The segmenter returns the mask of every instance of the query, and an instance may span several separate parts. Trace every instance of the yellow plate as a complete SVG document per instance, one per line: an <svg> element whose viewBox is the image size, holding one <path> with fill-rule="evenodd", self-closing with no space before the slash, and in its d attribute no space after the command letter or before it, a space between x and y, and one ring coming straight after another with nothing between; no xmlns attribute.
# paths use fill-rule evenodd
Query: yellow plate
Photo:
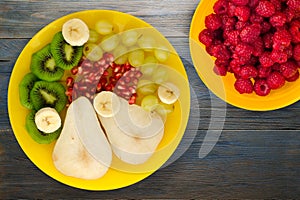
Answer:
<svg viewBox="0 0 300 200"><path fill-rule="evenodd" d="M36 34L28 43L20 55L14 67L10 80L8 92L8 108L11 124L16 138L21 147L30 160L41 170L48 175L58 181L73 187L89 190L110 190L128 186L144 179L158 169L165 163L175 150L179 143L184 133L188 121L190 106L190 94L188 80L184 67L179 57L174 49L168 41L155 29L152 26L141 20L128 14L115 11L101 10L91 10L89 11L84 11L71 14L58 19L48 25ZM133 28L149 28L159 34L170 47L172 52L166 64L171 67L176 73L180 74L181 79L176 79L178 84L180 85L181 93L179 101L176 103L174 112L168 118L165 125L165 133L163 138L156 151L153 155L146 163L135 166L123 163L114 156L112 161L115 168L110 168L107 173L102 178L95 180L85 180L69 177L62 174L55 168L51 158L52 153L55 142L48 145L42 145L34 142L27 133L25 126L25 117L30 111L21 106L19 99L18 86L24 75L30 71L31 55L38 50L50 42L53 36L56 32L60 31L64 22L72 18L79 18L85 21L92 28L96 21L100 19L106 19L111 20L117 25L119 30Z"/></svg>
<svg viewBox="0 0 300 200"><path fill-rule="evenodd" d="M239 94L234 88L234 83L235 79L233 74L228 74L224 77L217 76L213 71L214 61L212 57L205 51L205 46L199 42L198 37L199 33L205 28L205 17L213 12L213 6L216 0L202 0L199 4L194 14L190 27L190 33L189 37L190 41L190 50L192 59L195 67L199 76L206 86L217 96L228 103L234 106L245 109L249 110L260 111L264 111L273 110L285 107L292 104L296 102L300 99L300 78L295 82L290 83L286 83L283 87L277 90L272 90L268 96L264 97L259 96L254 93L250 94Z"/></svg>

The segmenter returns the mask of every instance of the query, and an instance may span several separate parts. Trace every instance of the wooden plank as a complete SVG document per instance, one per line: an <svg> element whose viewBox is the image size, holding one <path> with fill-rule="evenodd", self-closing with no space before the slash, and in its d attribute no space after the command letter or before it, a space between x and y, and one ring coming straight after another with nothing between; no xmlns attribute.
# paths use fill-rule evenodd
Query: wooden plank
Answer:
<svg viewBox="0 0 300 200"><path fill-rule="evenodd" d="M58 18L65 15L82 10L94 9L115 10L131 14L142 19L156 27L160 27L167 30L172 30L181 31L185 30L185 34L188 34L191 17L199 1L158 1L160 0L146 1L142 2L137 0L131 1L105 1L100 2L95 0L93 1L87 1L81 0L79 1L66 1L62 3L61 1L47 1L49 2L41 1L0 1L0 17L1 21L0 28L0 38L31 38L35 33L46 25ZM170 10L170 5L176 2L176 6L172 6Z"/></svg>
<svg viewBox="0 0 300 200"><path fill-rule="evenodd" d="M192 144L186 153L178 160L165 168L159 170L144 181L123 189L112 191L97 193L92 193L72 188L57 182L41 172L29 161L16 143L15 139L10 130L4 134L0 134L0 144L3 150L0 159L0 180L6 180L0 183L0 191L1 197L20 198L56 198L58 193L61 198L106 198L172 198L204 198L208 199L221 198L297 198L300 191L299 184L300 167L299 163L300 159L299 143L300 137L298 133L294 131L277 131L275 135L273 131L224 131L215 147L210 154L203 159L198 159L198 154L205 132L200 131Z"/></svg>

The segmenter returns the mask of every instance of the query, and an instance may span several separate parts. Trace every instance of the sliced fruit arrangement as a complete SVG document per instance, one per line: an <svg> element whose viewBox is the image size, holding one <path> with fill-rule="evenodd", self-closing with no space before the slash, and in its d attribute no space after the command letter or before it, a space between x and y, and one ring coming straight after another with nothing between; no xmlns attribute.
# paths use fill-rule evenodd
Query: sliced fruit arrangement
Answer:
<svg viewBox="0 0 300 200"><path fill-rule="evenodd" d="M245 0L217 0L213 7L214 12L205 17L205 24L206 28L200 32L198 37L200 42L206 46L206 51L212 56L216 58L213 71L218 75L225 76L229 73L233 73L236 78L234 86L237 91L242 94L254 93L260 96L266 96L273 90L281 88L287 82L295 82L299 77L299 72L300 62L299 56L300 34L299 30L300 24L300 0L290 0L286 1L274 0L253 1Z"/></svg>
<svg viewBox="0 0 300 200"><path fill-rule="evenodd" d="M149 31L141 29L131 29L119 31L116 25L107 20L98 20L93 27L89 27L80 19L75 18L65 22L62 27L62 31L56 33L51 42L32 55L31 72L24 77L20 84L20 100L22 105L31 110L26 120L26 127L30 136L38 143L50 143L58 138L53 151L53 160L56 167L59 171L66 175L84 179L92 179L99 178L104 175L110 166L112 157L112 150L122 161L132 164L141 164L147 161L155 151L164 134L164 123L169 113L173 112L175 104L180 94L178 87L168 79L168 72L164 63L170 58L170 50L153 35ZM66 108L66 119L61 118L60 114ZM105 133L101 129L103 125ZM123 139L126 143L122 143Z"/></svg>

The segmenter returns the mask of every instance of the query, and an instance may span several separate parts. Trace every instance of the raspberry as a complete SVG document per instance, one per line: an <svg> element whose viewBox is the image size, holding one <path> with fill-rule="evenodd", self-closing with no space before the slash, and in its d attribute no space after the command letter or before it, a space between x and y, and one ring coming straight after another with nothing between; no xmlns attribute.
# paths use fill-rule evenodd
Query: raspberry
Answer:
<svg viewBox="0 0 300 200"><path fill-rule="evenodd" d="M300 10L300 0L288 0L287 3L288 7L292 10L299 12Z"/></svg>
<svg viewBox="0 0 300 200"><path fill-rule="evenodd" d="M254 91L257 95L261 96L265 96L269 94L271 90L271 89L267 83L268 82L264 79L257 79L254 84Z"/></svg>
<svg viewBox="0 0 300 200"><path fill-rule="evenodd" d="M285 52L287 54L288 58L289 59L293 57L293 46L291 45L289 46L282 51Z"/></svg>
<svg viewBox="0 0 300 200"><path fill-rule="evenodd" d="M271 17L275 12L275 7L271 2L264 0L265 1L260 1L258 5L255 9L256 13L260 15L260 16L267 17Z"/></svg>
<svg viewBox="0 0 300 200"><path fill-rule="evenodd" d="M293 20L290 25L290 29L289 30L292 36L292 41L295 43L300 43L300 20Z"/></svg>
<svg viewBox="0 0 300 200"><path fill-rule="evenodd" d="M286 30L284 29L280 30L278 30L274 33L273 40L273 48L276 50L282 50L290 45L292 38L291 34Z"/></svg>
<svg viewBox="0 0 300 200"><path fill-rule="evenodd" d="M289 62L283 63L280 67L280 73L286 78L290 78L294 76L297 72L298 71L297 67L295 63L291 61L287 61Z"/></svg>
<svg viewBox="0 0 300 200"><path fill-rule="evenodd" d="M213 36L213 32L211 30L205 29L204 30L200 32L198 38L201 43L202 43L206 46L210 46L212 43L214 39Z"/></svg>
<svg viewBox="0 0 300 200"><path fill-rule="evenodd" d="M284 25L287 21L287 19L286 15L280 12L279 12L277 13L276 13L272 16L270 18L270 23L271 23L273 27L280 27Z"/></svg>
<svg viewBox="0 0 300 200"><path fill-rule="evenodd" d="M272 26L269 22L265 21L264 20L261 24L261 33L264 33L262 34L269 32L271 30Z"/></svg>
<svg viewBox="0 0 300 200"><path fill-rule="evenodd" d="M240 31L245 27L250 25L250 22L249 21L245 22L241 21L238 21L235 25L235 29L237 30L241 30Z"/></svg>
<svg viewBox="0 0 300 200"><path fill-rule="evenodd" d="M267 78L267 82L268 86L272 89L277 89L281 87L285 84L285 79L279 72L275 71L271 73Z"/></svg>
<svg viewBox="0 0 300 200"><path fill-rule="evenodd" d="M250 12L251 12L249 8L245 6L237 6L235 10L234 14L238 19L240 21L244 22L248 21L248 20L250 16Z"/></svg>
<svg viewBox="0 0 300 200"><path fill-rule="evenodd" d="M254 15L253 13L250 17L250 22L255 23L259 23L263 22L264 18L261 16L254 13Z"/></svg>
<svg viewBox="0 0 300 200"><path fill-rule="evenodd" d="M235 13L236 5L230 2L228 4L228 8L227 12L228 16L233 17L235 16Z"/></svg>
<svg viewBox="0 0 300 200"><path fill-rule="evenodd" d="M271 58L273 61L282 64L280 63L285 63L288 59L288 54L287 56L286 52L277 50L273 50L271 53Z"/></svg>
<svg viewBox="0 0 300 200"><path fill-rule="evenodd" d="M293 51L293 57L296 61L300 61L300 44L298 44L294 46Z"/></svg>
<svg viewBox="0 0 300 200"><path fill-rule="evenodd" d="M236 80L234 84L235 89L241 94L248 93L249 93L249 94L253 92L253 85L250 79L244 79L240 78Z"/></svg>
<svg viewBox="0 0 300 200"><path fill-rule="evenodd" d="M241 43L237 45L234 51L233 58L241 61L241 64L244 64L249 61L253 52L253 47L248 44L244 43Z"/></svg>
<svg viewBox="0 0 300 200"><path fill-rule="evenodd" d="M257 77L258 73L257 69L253 66L249 66L251 65L242 67L238 74L239 76L240 77L244 79L248 79Z"/></svg>
<svg viewBox="0 0 300 200"><path fill-rule="evenodd" d="M258 77L261 78L267 78L270 74L272 70L272 68L270 67L266 68L259 65L258 68Z"/></svg>
<svg viewBox="0 0 300 200"><path fill-rule="evenodd" d="M219 0L214 4L213 9L216 14L223 14L227 13L228 5L228 1L226 0Z"/></svg>
<svg viewBox="0 0 300 200"><path fill-rule="evenodd" d="M240 32L237 30L232 30L234 31L229 31L226 35L226 39L224 43L224 44L228 46L232 45L235 46L239 43L240 43Z"/></svg>
<svg viewBox="0 0 300 200"><path fill-rule="evenodd" d="M215 64L215 65L220 66L228 66L230 61L230 60L216 59Z"/></svg>
<svg viewBox="0 0 300 200"><path fill-rule="evenodd" d="M271 65L271 69L274 71L276 71L280 72L280 66L282 66L278 63L275 63L272 67Z"/></svg>
<svg viewBox="0 0 300 200"><path fill-rule="evenodd" d="M230 0L231 2L238 6L244 6L248 4L249 0Z"/></svg>
<svg viewBox="0 0 300 200"><path fill-rule="evenodd" d="M261 56L260 58L259 56L259 62L261 63L262 67L269 67L273 65L274 63L274 62L271 57L271 52L264 52Z"/></svg>
<svg viewBox="0 0 300 200"><path fill-rule="evenodd" d="M297 71L295 75L289 78L286 78L286 81L291 82L293 82L299 79L299 71Z"/></svg>
<svg viewBox="0 0 300 200"><path fill-rule="evenodd" d="M265 48L271 48L273 45L273 34L272 33L268 33L263 36L263 40Z"/></svg>
<svg viewBox="0 0 300 200"><path fill-rule="evenodd" d="M209 53L212 57L214 52L215 52L216 46L220 45L223 43L219 40L214 40L210 46L206 46L206 50L208 54Z"/></svg>
<svg viewBox="0 0 300 200"><path fill-rule="evenodd" d="M219 66L215 65L213 69L213 70L215 73L216 74L220 76L225 76L227 73L227 68L224 66Z"/></svg>
<svg viewBox="0 0 300 200"><path fill-rule="evenodd" d="M261 56L264 51L264 45L263 40L259 37L253 44L253 49L254 47L253 54L253 55L259 57L257 56Z"/></svg>
<svg viewBox="0 0 300 200"><path fill-rule="evenodd" d="M270 1L274 6L276 11L280 11L281 9L281 0L270 0Z"/></svg>
<svg viewBox="0 0 300 200"><path fill-rule="evenodd" d="M250 60L245 64L248 65L257 66L259 63L258 64L259 60L258 62L258 57L254 56L251 56Z"/></svg>
<svg viewBox="0 0 300 200"><path fill-rule="evenodd" d="M206 15L205 21L205 25L208 29L212 30L216 30L220 28L222 26L222 22L219 16L215 14L211 14L207 16Z"/></svg>
<svg viewBox="0 0 300 200"><path fill-rule="evenodd" d="M241 69L241 64L239 60L235 59L233 59L230 63L229 65L230 69L230 71L236 74L240 74L239 73Z"/></svg>
<svg viewBox="0 0 300 200"><path fill-rule="evenodd" d="M248 4L250 8L254 8L257 7L258 4L260 0L249 0L249 4Z"/></svg>
<svg viewBox="0 0 300 200"><path fill-rule="evenodd" d="M292 10L288 8L287 7L284 11L284 12L286 16L287 22L291 22L293 19L295 15L295 11Z"/></svg>
<svg viewBox="0 0 300 200"><path fill-rule="evenodd" d="M252 25L244 27L241 32L240 35L240 36L242 42L251 43L255 42L258 38L259 37L261 28L259 24L252 24Z"/></svg>
<svg viewBox="0 0 300 200"><path fill-rule="evenodd" d="M223 14L225 15L221 15L220 17L222 21L224 31L225 30L233 30L235 26L236 22L236 19L233 17L227 16L229 15Z"/></svg>
<svg viewBox="0 0 300 200"><path fill-rule="evenodd" d="M219 45L212 45L213 47L212 46L212 51L211 51L213 56L220 59L225 60L226 60L230 59L231 55L229 51L226 47L226 46L222 44L217 44Z"/></svg>

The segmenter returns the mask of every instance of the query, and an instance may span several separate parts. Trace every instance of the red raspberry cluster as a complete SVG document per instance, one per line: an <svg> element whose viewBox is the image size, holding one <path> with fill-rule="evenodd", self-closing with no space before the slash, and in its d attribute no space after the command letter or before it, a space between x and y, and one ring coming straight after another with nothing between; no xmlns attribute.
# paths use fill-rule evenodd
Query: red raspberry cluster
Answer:
<svg viewBox="0 0 300 200"><path fill-rule="evenodd" d="M234 87L240 93L252 93L253 91L260 96L265 96L269 94L271 90L280 88L287 82L291 82L295 81L299 78L300 58L300 0L219 0L213 5L214 13L206 16L205 23L206 28L199 33L199 41L205 45L208 53L216 58L214 69L213 71L220 76L224 76L228 73L234 73L236 80Z"/></svg>

